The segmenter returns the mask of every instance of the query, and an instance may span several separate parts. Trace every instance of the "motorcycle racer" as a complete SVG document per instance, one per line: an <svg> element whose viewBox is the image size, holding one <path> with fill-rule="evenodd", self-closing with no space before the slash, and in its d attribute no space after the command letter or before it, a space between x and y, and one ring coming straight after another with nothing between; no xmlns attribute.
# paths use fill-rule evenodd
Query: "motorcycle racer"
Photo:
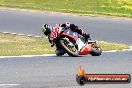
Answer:
<svg viewBox="0 0 132 88"><path fill-rule="evenodd" d="M42 27L42 32L48 37L50 44L51 42L51 48L54 44L54 38L58 35L54 35L54 32L58 32L59 30L60 29L65 30L69 28L74 32L76 32L84 37L86 40L90 38L90 35L88 33L84 33L83 30L76 25L75 24L71 24L67 22L63 24L55 24L57 25L53 27L47 24L44 24ZM60 48L58 44L56 44L56 51L55 52L57 56L61 56L65 54L65 52L61 49Z"/></svg>

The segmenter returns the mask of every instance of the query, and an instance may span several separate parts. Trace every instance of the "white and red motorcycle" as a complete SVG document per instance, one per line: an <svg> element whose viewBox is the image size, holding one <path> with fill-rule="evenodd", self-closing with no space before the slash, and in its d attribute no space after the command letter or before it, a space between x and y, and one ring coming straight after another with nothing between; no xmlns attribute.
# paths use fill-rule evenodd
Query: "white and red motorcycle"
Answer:
<svg viewBox="0 0 132 88"><path fill-rule="evenodd" d="M97 44L96 41L92 41L84 38L84 37L80 35L76 32L74 32L70 29L68 29L62 30L61 28L57 28L55 32L53 32L54 38L54 42L52 46L57 45L55 44L59 45L60 49L61 49L67 53L68 55L76 57L76 56L83 55L91 54L93 56L100 56L102 52L100 45Z"/></svg>

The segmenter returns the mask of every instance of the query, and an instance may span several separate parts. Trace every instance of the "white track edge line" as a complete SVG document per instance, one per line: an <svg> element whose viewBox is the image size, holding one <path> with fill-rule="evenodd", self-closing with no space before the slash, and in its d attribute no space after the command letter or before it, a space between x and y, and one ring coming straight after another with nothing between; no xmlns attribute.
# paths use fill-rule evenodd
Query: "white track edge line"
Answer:
<svg viewBox="0 0 132 88"><path fill-rule="evenodd" d="M57 56L54 54L44 54L42 55L27 55L15 56L0 56L0 58L11 58L24 57L35 57L48 56ZM128 51L132 51L132 46L129 46L129 49L117 50L104 51L102 52L105 53L110 53L117 52Z"/></svg>
<svg viewBox="0 0 132 88"><path fill-rule="evenodd" d="M0 84L0 87L11 87L21 85L19 84Z"/></svg>
<svg viewBox="0 0 132 88"><path fill-rule="evenodd" d="M38 38L42 38L42 36L36 36L23 34L16 33L4 32L0 32L1 33L6 34L17 35L22 36L33 37Z"/></svg>
<svg viewBox="0 0 132 88"><path fill-rule="evenodd" d="M13 58L26 57L35 57L48 56L55 56L55 54L44 54L42 55L27 55L15 56L0 56L0 58Z"/></svg>
<svg viewBox="0 0 132 88"><path fill-rule="evenodd" d="M42 55L28 55L14 56L0 56L0 58L4 58L15 57L30 57L43 56L55 56L55 54L44 54ZM114 50L104 51L101 52L108 53L116 52L123 51L132 51L132 46L129 46L129 49L118 50ZM32 35L28 35L15 33L4 32L0 32L0 33L9 34L16 35L23 36L34 37ZM34 36L37 38L42 38L42 36Z"/></svg>

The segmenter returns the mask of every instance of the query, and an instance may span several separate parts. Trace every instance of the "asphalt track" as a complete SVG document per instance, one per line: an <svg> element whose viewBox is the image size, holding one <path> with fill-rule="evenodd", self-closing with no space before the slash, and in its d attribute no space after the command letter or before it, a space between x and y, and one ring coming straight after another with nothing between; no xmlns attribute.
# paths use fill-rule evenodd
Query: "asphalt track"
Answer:
<svg viewBox="0 0 132 88"><path fill-rule="evenodd" d="M119 42L128 44L132 44L132 39L131 41L132 35L132 19L124 19L108 17L90 17L84 16L70 15L58 13L39 12L35 13L36 12L18 11L4 10L0 9L0 31L6 32L5 31L13 33L16 32L14 33L26 34L30 35L43 36L42 31L41 33L41 28L42 24L47 23L52 25L53 26L58 23L63 23L67 21L75 24L81 27L82 29L91 34L91 37L98 40L104 40L108 41Z"/></svg>
<svg viewBox="0 0 132 88"><path fill-rule="evenodd" d="M80 57L70 57L66 56L62 57L51 56L47 56L25 57L16 57L0 58L0 88L54 88L81 88L79 87L88 88L132 88L132 83L128 84L90 84L82 86L80 86L76 83L75 79L76 71L78 66L81 65L85 68L87 73L117 73L115 74L122 73L126 73L132 75L132 51L122 51L124 52L119 52L103 53L101 56L97 57L93 57L89 55L88 56ZM61 23L66 21L70 21L71 22L79 25L91 34L92 37L98 40L102 40L118 42L125 43L132 45L132 21L131 19L127 19L98 17L75 16L62 14L56 14L36 12L37 13L31 12L20 11L2 10L1 8L0 13L0 31L3 32L11 32L41 36L42 34L40 30L42 24L44 23L48 23L52 25L57 23Z"/></svg>

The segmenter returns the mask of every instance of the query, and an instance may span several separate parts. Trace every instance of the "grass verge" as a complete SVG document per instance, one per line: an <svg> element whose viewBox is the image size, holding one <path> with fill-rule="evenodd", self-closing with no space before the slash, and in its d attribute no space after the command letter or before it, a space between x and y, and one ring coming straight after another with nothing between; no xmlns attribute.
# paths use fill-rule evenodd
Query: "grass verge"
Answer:
<svg viewBox="0 0 132 88"><path fill-rule="evenodd" d="M28 55L36 55L49 54L53 54L55 50L55 47L51 48L53 47L50 47L50 43L49 43L47 38L37 38L31 37L21 36L8 34L4 34L0 33L0 56L13 56ZM128 45L122 44L111 43L100 41L97 42L102 46L103 51L104 50L120 50L129 48Z"/></svg>
<svg viewBox="0 0 132 88"><path fill-rule="evenodd" d="M54 48L51 48L49 42L48 44L48 40L44 38L43 39L31 37L20 36L16 35L4 34L0 34L0 56L8 56L12 55L10 56L16 55L14 56L25 55L34 55L38 54L36 55L43 54L47 54L54 53Z"/></svg>
<svg viewBox="0 0 132 88"><path fill-rule="evenodd" d="M62 0L64 1L60 0L0 0L0 6L7 7L23 8L34 9L43 10L54 11L70 13L74 13L86 15L93 14L105 15L120 16L132 17L132 0Z"/></svg>

